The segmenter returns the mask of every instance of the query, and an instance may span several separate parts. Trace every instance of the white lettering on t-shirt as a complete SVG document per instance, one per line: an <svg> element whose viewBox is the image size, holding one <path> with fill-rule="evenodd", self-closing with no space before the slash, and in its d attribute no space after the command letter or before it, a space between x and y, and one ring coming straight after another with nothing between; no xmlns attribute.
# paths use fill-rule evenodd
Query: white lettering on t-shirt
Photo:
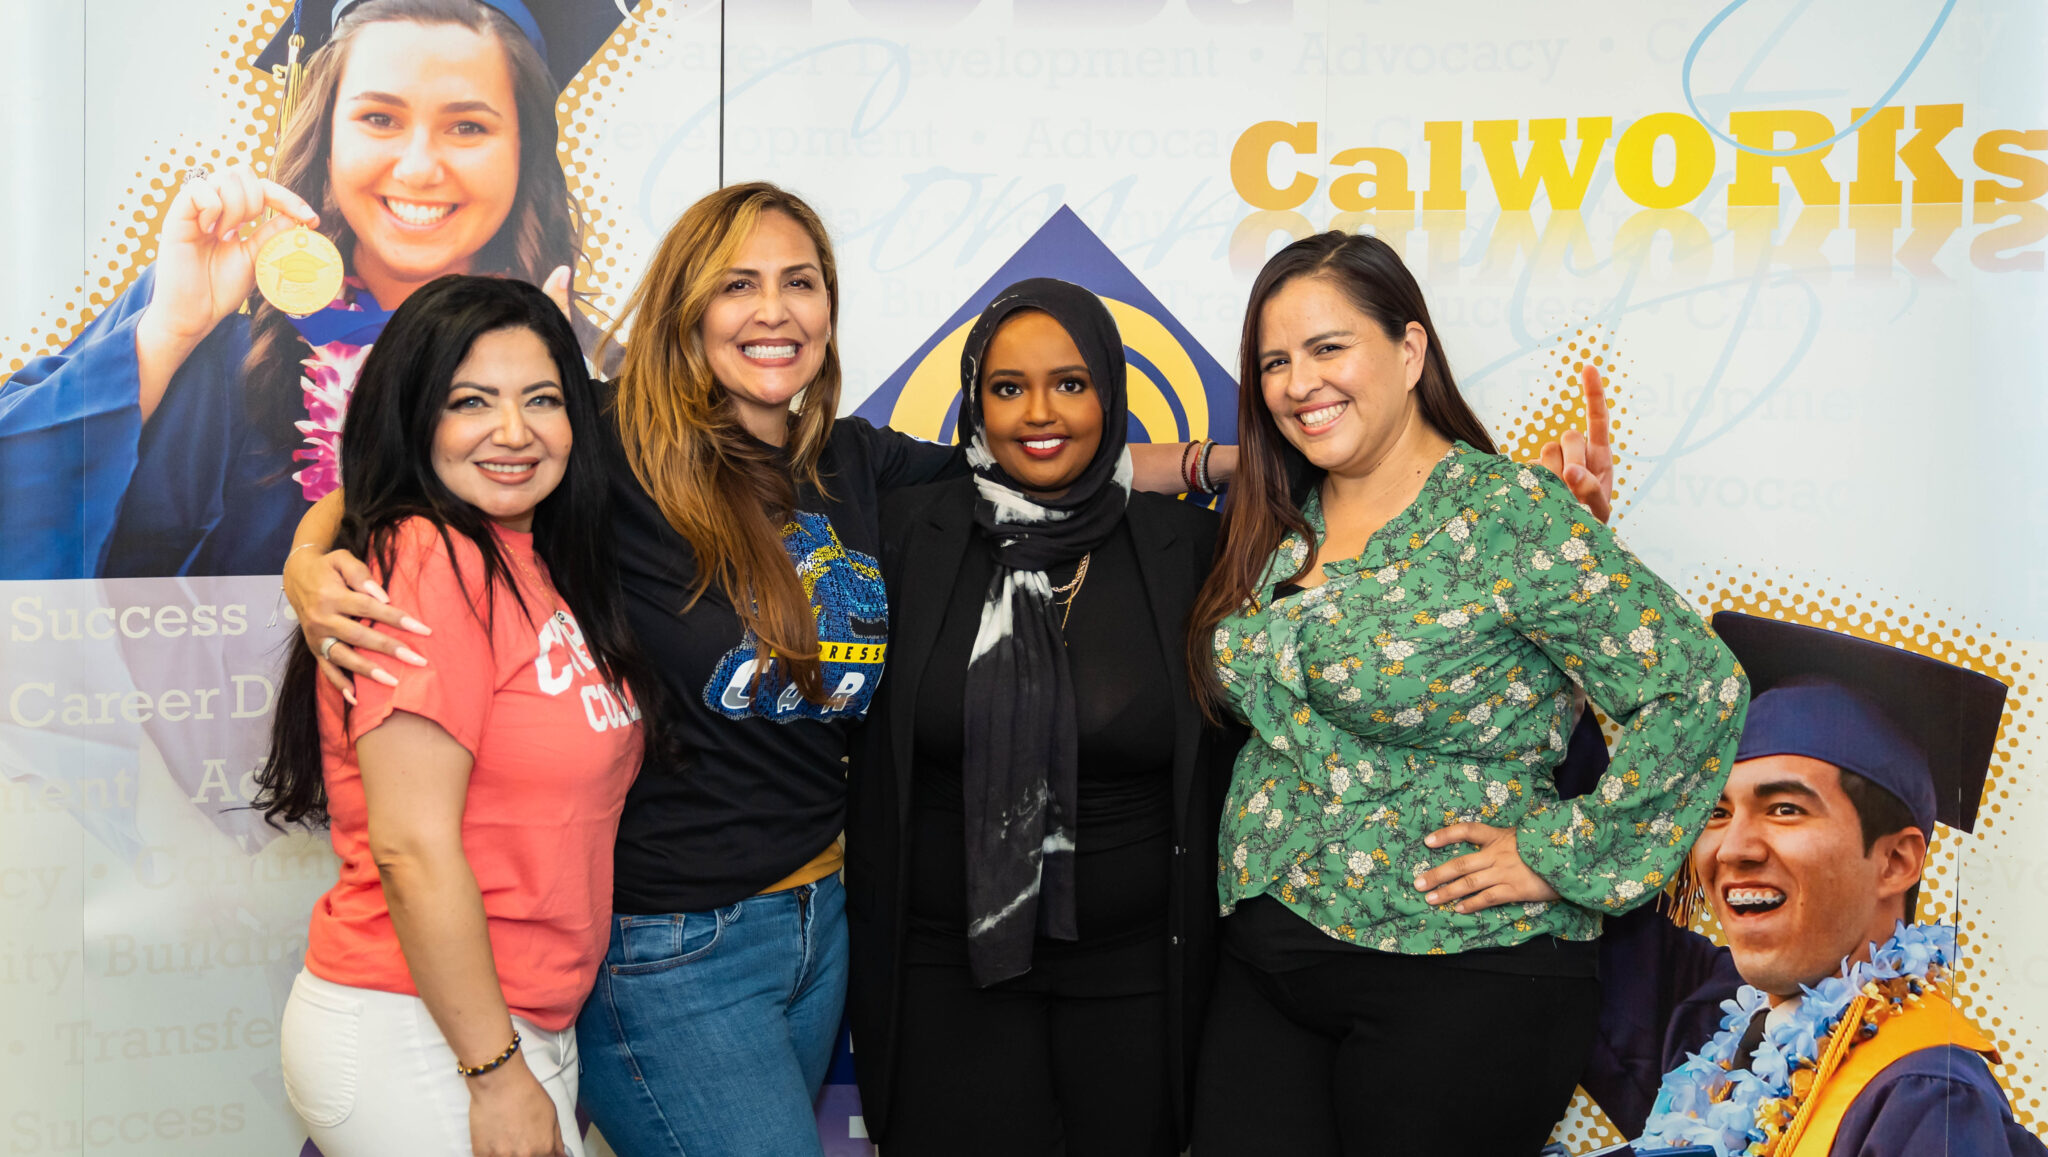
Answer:
<svg viewBox="0 0 2048 1157"><path fill-rule="evenodd" d="M832 710L843 710L866 682L866 676L860 671L846 671L828 699L828 707Z"/></svg>
<svg viewBox="0 0 2048 1157"><path fill-rule="evenodd" d="M628 701L622 703L621 696L603 684L587 684L580 690L587 721L594 731L599 732L630 725L640 719L641 714L637 706Z"/></svg>
<svg viewBox="0 0 2048 1157"><path fill-rule="evenodd" d="M752 685L754 681L754 673L759 663L759 659L747 659L739 664L721 695L721 706L730 711L744 711L752 701Z"/></svg>
<svg viewBox="0 0 2048 1157"><path fill-rule="evenodd" d="M577 622L568 612L559 609L540 630L537 637L539 652L534 662L538 684L542 692L552 697L567 691L580 677L597 669ZM592 730L599 733L632 725L642 717L638 707L618 691L599 682L588 682L579 691L586 720ZM562 652L558 666L556 651Z"/></svg>
<svg viewBox="0 0 2048 1157"><path fill-rule="evenodd" d="M558 696L573 684L578 673L593 671L595 667L578 624L566 611L558 610L541 629L538 635L539 653L534 662L540 689L550 696ZM554 651L558 645L566 652L559 668L555 664Z"/></svg>

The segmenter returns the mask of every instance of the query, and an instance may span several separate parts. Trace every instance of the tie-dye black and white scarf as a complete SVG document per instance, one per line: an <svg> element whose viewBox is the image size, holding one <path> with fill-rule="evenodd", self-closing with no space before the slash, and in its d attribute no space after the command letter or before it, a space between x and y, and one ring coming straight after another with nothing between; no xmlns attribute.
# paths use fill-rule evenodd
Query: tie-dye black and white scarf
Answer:
<svg viewBox="0 0 2048 1157"><path fill-rule="evenodd" d="M979 495L974 514L979 532L992 546L998 567L986 597L965 675L964 777L969 963L976 984L987 986L1030 970L1034 936L1078 940L1073 872L1078 750L1072 682L1048 569L1078 560L1102 543L1122 519L1133 479L1126 439L1125 353L1115 322L1101 300L1080 285L1040 277L1013 284L991 301L968 336L962 359L961 427ZM1023 492L989 454L978 389L986 349L1005 319L1026 309L1047 313L1065 329L1082 356L1105 414L1101 441L1080 479L1058 500L1041 500Z"/></svg>

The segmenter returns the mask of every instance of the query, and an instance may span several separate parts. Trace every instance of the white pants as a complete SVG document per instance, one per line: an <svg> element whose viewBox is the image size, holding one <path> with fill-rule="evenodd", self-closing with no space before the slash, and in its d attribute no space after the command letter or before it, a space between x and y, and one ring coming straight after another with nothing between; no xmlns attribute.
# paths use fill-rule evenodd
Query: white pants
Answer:
<svg viewBox="0 0 2048 1157"><path fill-rule="evenodd" d="M302 970L295 981L280 1024L285 1094L325 1157L387 1157L393 1153L470 1157L469 1082L456 1072L457 1060L425 1006L417 997L335 984ZM571 1157L584 1157L575 1119L579 1066L573 1026L558 1032L543 1030L523 1018L513 1017L525 1062L554 1102L564 1142Z"/></svg>

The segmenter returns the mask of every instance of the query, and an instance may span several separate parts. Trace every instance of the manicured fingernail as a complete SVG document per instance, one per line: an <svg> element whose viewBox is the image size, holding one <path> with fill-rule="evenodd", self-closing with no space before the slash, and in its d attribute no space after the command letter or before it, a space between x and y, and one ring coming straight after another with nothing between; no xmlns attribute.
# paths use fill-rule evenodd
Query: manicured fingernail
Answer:
<svg viewBox="0 0 2048 1157"><path fill-rule="evenodd" d="M352 688L347 688L342 691L344 698L352 707L357 705L357 700Z"/></svg>
<svg viewBox="0 0 2048 1157"><path fill-rule="evenodd" d="M423 667L427 665L427 659L407 647L401 645L396 652L397 657L411 665Z"/></svg>
<svg viewBox="0 0 2048 1157"><path fill-rule="evenodd" d="M1432 848L1436 847L1436 837L1433 835L1425 837L1425 845Z"/></svg>
<svg viewBox="0 0 2048 1157"><path fill-rule="evenodd" d="M1416 890L1421 891L1426 890L1428 886L1423 878L1418 875L1413 883Z"/></svg>
<svg viewBox="0 0 2048 1157"><path fill-rule="evenodd" d="M394 687L398 685L398 679L380 668L375 668L371 673L372 678L385 685Z"/></svg>
<svg viewBox="0 0 2048 1157"><path fill-rule="evenodd" d="M381 602L387 603L391 601L384 589L376 581L365 582L363 589Z"/></svg>
<svg viewBox="0 0 2048 1157"><path fill-rule="evenodd" d="M1427 903L1434 905L1438 903L1438 894L1434 892L1426 894L1425 899Z"/></svg>
<svg viewBox="0 0 2048 1157"><path fill-rule="evenodd" d="M401 628L412 633L423 635L431 635L431 629L424 624L408 615L401 618L400 623Z"/></svg>

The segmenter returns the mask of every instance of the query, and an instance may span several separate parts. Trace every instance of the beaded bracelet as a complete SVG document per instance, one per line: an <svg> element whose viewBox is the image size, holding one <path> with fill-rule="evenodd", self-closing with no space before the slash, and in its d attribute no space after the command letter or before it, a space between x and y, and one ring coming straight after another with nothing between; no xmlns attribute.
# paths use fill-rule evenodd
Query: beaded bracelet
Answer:
<svg viewBox="0 0 2048 1157"><path fill-rule="evenodd" d="M475 1066L463 1066L458 1062L457 1068L458 1074L464 1077L475 1077L489 1072L502 1066L521 1048L521 1035L515 1030L511 1043L495 1058L483 1064Z"/></svg>
<svg viewBox="0 0 2048 1157"><path fill-rule="evenodd" d="M1200 439L1184 444L1179 469L1180 478L1191 491L1194 487L1194 477L1190 467L1191 456L1199 449Z"/></svg>
<svg viewBox="0 0 2048 1157"><path fill-rule="evenodd" d="M1204 468L1203 463L1209 450L1216 444L1208 439L1197 439L1191 444L1195 449L1195 454L1189 465L1187 481L1191 493L1208 493L1208 487L1204 480Z"/></svg>
<svg viewBox="0 0 2048 1157"><path fill-rule="evenodd" d="M1206 441L1196 462L1200 491L1205 494L1214 494L1217 489L1209 470L1210 457L1218 443L1212 440Z"/></svg>

